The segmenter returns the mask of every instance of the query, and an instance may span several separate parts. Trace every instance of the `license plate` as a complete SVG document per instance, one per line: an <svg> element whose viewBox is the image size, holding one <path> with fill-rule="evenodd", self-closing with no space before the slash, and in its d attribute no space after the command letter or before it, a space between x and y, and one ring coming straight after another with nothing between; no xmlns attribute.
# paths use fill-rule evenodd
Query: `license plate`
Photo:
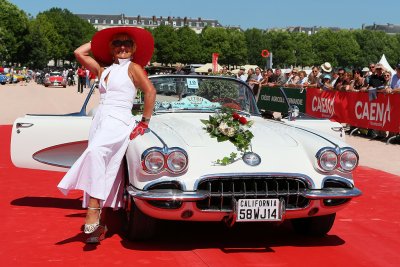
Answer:
<svg viewBox="0 0 400 267"><path fill-rule="evenodd" d="M239 199L236 203L236 222L262 221L281 221L282 219L284 200L276 199Z"/></svg>
<svg viewBox="0 0 400 267"><path fill-rule="evenodd" d="M57 86L58 84L59 83L55 82L54 85Z"/></svg>

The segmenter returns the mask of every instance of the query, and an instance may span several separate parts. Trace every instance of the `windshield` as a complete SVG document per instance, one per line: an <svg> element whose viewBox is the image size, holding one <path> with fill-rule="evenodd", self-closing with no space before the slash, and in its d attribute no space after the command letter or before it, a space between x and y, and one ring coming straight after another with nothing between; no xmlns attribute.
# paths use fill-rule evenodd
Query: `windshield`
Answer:
<svg viewBox="0 0 400 267"><path fill-rule="evenodd" d="M156 100L155 111L164 112L172 112L190 110L191 112L195 111L202 112L212 112L223 107L228 107L236 110L258 115L259 113L255 103L254 96L246 84L236 79L228 77L216 76L190 75L161 75L149 77L157 91L157 96Z"/></svg>
<svg viewBox="0 0 400 267"><path fill-rule="evenodd" d="M58 72L54 72L50 73L50 76L60 76L60 73Z"/></svg>

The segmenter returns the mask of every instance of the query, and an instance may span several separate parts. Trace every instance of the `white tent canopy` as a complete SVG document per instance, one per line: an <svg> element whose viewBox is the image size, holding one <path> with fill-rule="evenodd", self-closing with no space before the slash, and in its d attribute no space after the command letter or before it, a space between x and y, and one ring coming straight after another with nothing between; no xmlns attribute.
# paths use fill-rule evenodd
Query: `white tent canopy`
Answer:
<svg viewBox="0 0 400 267"><path fill-rule="evenodd" d="M392 69L392 68L388 62L384 54L383 54L379 62L378 63L382 64L386 70L386 71L390 71L392 74L393 76L396 72L396 71Z"/></svg>
<svg viewBox="0 0 400 267"><path fill-rule="evenodd" d="M208 73L208 69L213 69L213 67L212 63L206 63L206 64L200 67L195 69L195 72L198 73ZM217 68L217 69L219 72L222 68L218 63Z"/></svg>

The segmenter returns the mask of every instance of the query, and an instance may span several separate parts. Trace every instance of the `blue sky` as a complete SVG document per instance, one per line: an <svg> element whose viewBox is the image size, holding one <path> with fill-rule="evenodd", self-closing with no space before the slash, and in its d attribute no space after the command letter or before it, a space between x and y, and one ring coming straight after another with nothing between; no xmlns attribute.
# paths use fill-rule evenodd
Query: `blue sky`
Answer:
<svg viewBox="0 0 400 267"><path fill-rule="evenodd" d="M224 0L152 0L148 1L120 0L8 0L27 13L34 16L38 13L54 7L65 8L76 14L119 14L123 13L128 16L163 16L167 16L216 19L224 26L239 26L245 29L253 27L263 29L276 27L301 26L315 26L349 28L360 28L363 23L370 25L374 23L381 24L391 23L400 25L400 0L371 0L355 1L337 0L333 1L303 0L248 1Z"/></svg>

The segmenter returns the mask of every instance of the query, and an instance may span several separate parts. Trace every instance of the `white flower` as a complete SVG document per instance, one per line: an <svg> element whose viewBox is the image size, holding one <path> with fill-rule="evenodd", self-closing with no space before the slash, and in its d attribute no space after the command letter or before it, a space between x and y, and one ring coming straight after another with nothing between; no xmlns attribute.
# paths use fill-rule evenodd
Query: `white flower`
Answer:
<svg viewBox="0 0 400 267"><path fill-rule="evenodd" d="M222 133L225 134L224 132L226 131L224 130L228 128L228 126L225 122L221 122L217 129Z"/></svg>
<svg viewBox="0 0 400 267"><path fill-rule="evenodd" d="M229 137L233 137L235 134L235 129L231 127L230 127L226 129L226 135Z"/></svg>

